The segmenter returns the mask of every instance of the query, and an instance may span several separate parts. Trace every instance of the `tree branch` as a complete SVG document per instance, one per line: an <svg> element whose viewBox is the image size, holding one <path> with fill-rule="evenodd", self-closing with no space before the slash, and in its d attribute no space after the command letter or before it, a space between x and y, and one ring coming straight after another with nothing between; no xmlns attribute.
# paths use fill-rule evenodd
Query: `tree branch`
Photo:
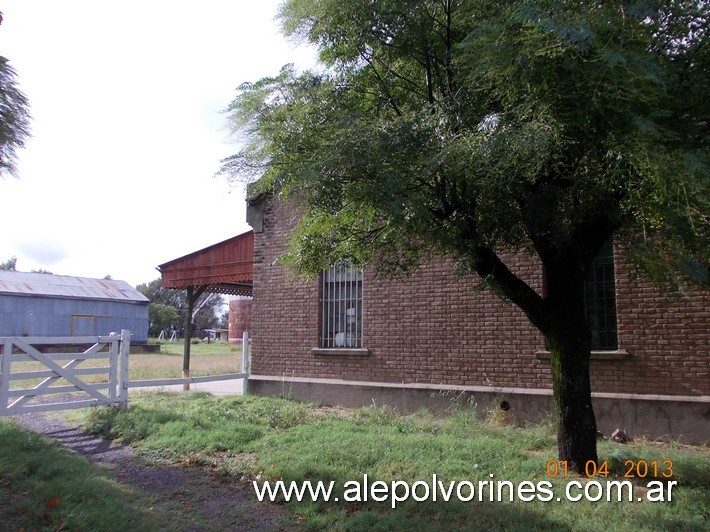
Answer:
<svg viewBox="0 0 710 532"><path fill-rule="evenodd" d="M547 328L543 307L543 298L526 283L512 272L500 259L490 247L481 246L475 250L473 264L475 270L483 279L492 279L497 289L501 290L506 297L524 311L529 320L544 334Z"/></svg>

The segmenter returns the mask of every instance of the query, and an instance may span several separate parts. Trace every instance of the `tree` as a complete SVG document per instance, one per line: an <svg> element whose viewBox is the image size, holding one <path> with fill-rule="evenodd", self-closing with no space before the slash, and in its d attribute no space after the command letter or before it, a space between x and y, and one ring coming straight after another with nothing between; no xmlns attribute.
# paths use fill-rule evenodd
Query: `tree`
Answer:
<svg viewBox="0 0 710 532"><path fill-rule="evenodd" d="M153 303L159 303L173 307L179 310L182 309L185 303L185 295L183 291L163 288L161 279L159 278L148 283L140 284L135 288Z"/></svg>
<svg viewBox="0 0 710 532"><path fill-rule="evenodd" d="M139 285L135 288L149 299L151 303L171 307L176 310L178 319L166 324L173 325L178 329L183 329L184 320L184 312L187 307L186 294L184 290L169 289L162 287L162 282L160 278L148 283ZM195 301L192 323L197 331L218 327L220 320L220 315L224 301L222 296L216 294L206 293ZM149 321L154 322L150 316L150 306L149 309ZM158 334L165 326L158 329Z"/></svg>
<svg viewBox="0 0 710 532"><path fill-rule="evenodd" d="M14 256L4 262L0 263L0 270L5 270L16 271L16 268L17 258Z"/></svg>
<svg viewBox="0 0 710 532"><path fill-rule="evenodd" d="M520 307L545 338L550 350L559 458L581 472L588 460L596 460L596 423L592 407L589 368L592 335L585 314L583 285L597 253L612 236L624 241L639 267L669 281L682 266L693 263L697 272L708 265L708 100L707 1L690 0L600 2L561 0L494 2L475 0L355 0L287 0L280 15L286 34L306 39L318 47L325 71L298 74L288 65L278 75L242 85L228 110L235 129L244 133L244 148L223 162L223 173L255 182L256 192L282 194L304 208L288 258L300 271L315 274L337 257L376 264L385 273L409 272L433 253L455 258L464 272L477 273L488 288ZM502 261L502 251L525 252L540 259L545 293L537 293Z"/></svg>
<svg viewBox="0 0 710 532"><path fill-rule="evenodd" d="M221 315L217 324L216 328L224 329L228 329L229 327L229 310L225 310Z"/></svg>
<svg viewBox="0 0 710 532"><path fill-rule="evenodd" d="M25 95L18 89L16 81L16 73L5 57L0 56L0 176L16 173L16 149L24 147L24 143L29 137L29 122L30 118L28 101ZM3 17L0 11L0 24L2 24Z"/></svg>
<svg viewBox="0 0 710 532"><path fill-rule="evenodd" d="M158 337L161 332L171 327L177 327L180 322L179 314L175 307L170 306L159 303L149 303L149 336L154 337Z"/></svg>

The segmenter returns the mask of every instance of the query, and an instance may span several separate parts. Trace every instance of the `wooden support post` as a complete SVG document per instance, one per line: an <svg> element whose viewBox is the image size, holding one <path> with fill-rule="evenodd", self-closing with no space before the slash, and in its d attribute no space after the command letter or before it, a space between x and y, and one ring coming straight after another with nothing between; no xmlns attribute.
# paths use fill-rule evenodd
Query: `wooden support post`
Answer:
<svg viewBox="0 0 710 532"><path fill-rule="evenodd" d="M186 300L187 306L185 318L184 346L183 365L183 378L189 378L190 374L190 353L192 333L192 315L194 303L193 294L193 287L189 286L187 289L187 296ZM189 382L182 385L184 391L189 391L190 387Z"/></svg>
<svg viewBox="0 0 710 532"><path fill-rule="evenodd" d="M208 286L201 286L195 291L193 286L187 286L187 310L185 320L184 354L183 359L183 378L190 378L190 349L192 337L192 315L194 310L194 306L197 300L203 294L207 287ZM183 386L183 391L189 391L190 387L189 383L185 383Z"/></svg>

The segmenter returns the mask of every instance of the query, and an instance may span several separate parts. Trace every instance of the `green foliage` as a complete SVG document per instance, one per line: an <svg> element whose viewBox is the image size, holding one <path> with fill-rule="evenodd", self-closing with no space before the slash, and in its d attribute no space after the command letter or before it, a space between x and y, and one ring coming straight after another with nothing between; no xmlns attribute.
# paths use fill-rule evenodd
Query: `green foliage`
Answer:
<svg viewBox="0 0 710 532"><path fill-rule="evenodd" d="M16 268L17 258L14 256L4 262L0 263L0 270L5 270L16 271Z"/></svg>
<svg viewBox="0 0 710 532"><path fill-rule="evenodd" d="M149 303L149 336L154 337L158 337L160 332L171 326L180 327L178 310L173 307L159 303Z"/></svg>
<svg viewBox="0 0 710 532"><path fill-rule="evenodd" d="M23 147L30 135L29 130L30 115L29 110L29 102L23 92L17 87L16 72L5 57L0 56L0 177L16 173L16 150ZM3 18L2 12L0 12L0 24L2 24Z"/></svg>
<svg viewBox="0 0 710 532"><path fill-rule="evenodd" d="M250 443L261 438L269 430L282 430L303 422L306 418L304 405L293 402L283 402L249 396L242 398L219 399L203 393L193 393L178 396L177 401L174 394L153 394L150 399L133 401L129 413L122 413L112 408L94 409L89 417L86 426L91 433L137 446L141 449L167 457L182 459L193 453L208 454L220 451L242 452L250 448Z"/></svg>
<svg viewBox="0 0 710 532"><path fill-rule="evenodd" d="M151 324L150 334L157 336L167 325L173 325L178 329L183 330L185 319L184 315L187 304L187 292L183 290L170 289L162 287L162 280L158 278L148 283L138 285L136 289L149 299L151 303L174 308L177 314L177 319L163 307L156 309L156 317L162 326L153 325L153 318L149 317ZM194 308L193 323L198 331L217 327L222 319L218 314L221 310L224 300L222 296L215 294L207 293L200 296L195 303Z"/></svg>
<svg viewBox="0 0 710 532"><path fill-rule="evenodd" d="M29 129L30 118L28 101L25 95L17 88L16 73L6 58L0 56L0 177L16 173L16 150L23 147L30 136ZM0 24L3 18L0 13Z"/></svg>
<svg viewBox="0 0 710 532"><path fill-rule="evenodd" d="M564 254L585 271L603 242L619 229L636 248L638 263L661 276L670 271L657 265L677 266L692 258L705 266L708 260L707 98L708 52L702 45L707 29L708 3L639 1L626 4L541 0L503 3L462 0L453 2L389 0L377 3L330 0L290 0L281 9L284 31L318 45L325 72L299 74L287 65L279 75L241 86L229 109L234 127L247 137L244 149L225 161L223 171L236 178L259 179L257 190L283 194L303 203L305 213L290 256L300 270L316 273L336 257L349 257L358 262L376 259L386 271L408 270L436 250L455 256L472 270L487 274L481 263L490 251L505 249L536 250L544 263Z"/></svg>
<svg viewBox="0 0 710 532"><path fill-rule="evenodd" d="M185 291L162 288L162 280L159 278L148 283L140 284L135 288L151 301L151 303L158 303L180 309L185 305Z"/></svg>

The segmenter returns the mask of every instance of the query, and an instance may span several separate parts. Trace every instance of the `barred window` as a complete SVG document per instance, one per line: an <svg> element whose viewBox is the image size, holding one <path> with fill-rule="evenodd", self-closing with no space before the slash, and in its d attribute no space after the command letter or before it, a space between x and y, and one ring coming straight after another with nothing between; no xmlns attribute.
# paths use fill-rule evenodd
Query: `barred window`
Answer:
<svg viewBox="0 0 710 532"><path fill-rule="evenodd" d="M363 269L355 268L347 261L341 261L322 273L321 332L320 346L326 348L361 348L363 344L362 336L363 296Z"/></svg>
<svg viewBox="0 0 710 532"><path fill-rule="evenodd" d="M599 350L618 350L617 324L614 269L613 246L611 240L604 245L597 257L585 283L585 303L587 316L592 332L592 348Z"/></svg>

